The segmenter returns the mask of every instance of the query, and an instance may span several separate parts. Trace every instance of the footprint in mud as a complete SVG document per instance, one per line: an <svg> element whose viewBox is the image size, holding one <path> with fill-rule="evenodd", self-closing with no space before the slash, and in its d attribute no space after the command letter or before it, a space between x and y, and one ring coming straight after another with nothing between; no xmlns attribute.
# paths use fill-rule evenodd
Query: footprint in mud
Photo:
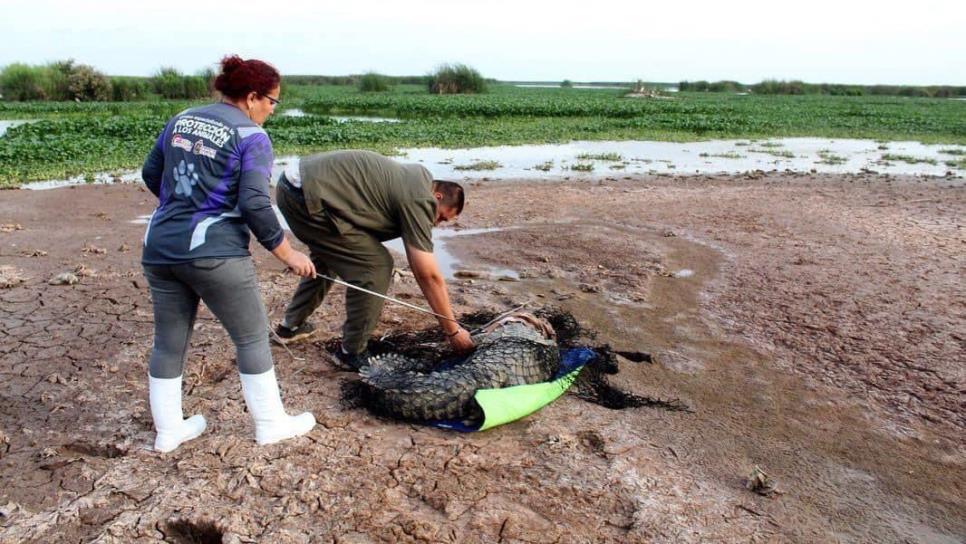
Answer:
<svg viewBox="0 0 966 544"><path fill-rule="evenodd" d="M614 353L634 363L653 363L653 358L650 353L637 351L627 351L615 350Z"/></svg>
<svg viewBox="0 0 966 544"><path fill-rule="evenodd" d="M62 448L64 452L78 454L90 457L98 457L112 459L125 456L128 454L127 450L121 448L114 444L104 443L92 443L84 441L77 441L66 445Z"/></svg>
<svg viewBox="0 0 966 544"><path fill-rule="evenodd" d="M221 544L223 540L223 531L215 522L205 519L194 520L182 518L172 518L157 528L164 534L164 541L179 544Z"/></svg>
<svg viewBox="0 0 966 544"><path fill-rule="evenodd" d="M602 457L606 457L607 455L605 449L606 442L600 434L593 430L579 431L576 435L582 447L589 452Z"/></svg>

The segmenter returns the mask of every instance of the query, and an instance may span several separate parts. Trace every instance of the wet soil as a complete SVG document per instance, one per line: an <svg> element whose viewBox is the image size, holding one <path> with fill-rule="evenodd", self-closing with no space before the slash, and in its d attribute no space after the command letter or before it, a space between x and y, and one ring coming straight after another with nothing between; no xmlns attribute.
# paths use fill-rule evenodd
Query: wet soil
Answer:
<svg viewBox="0 0 966 544"><path fill-rule="evenodd" d="M447 245L469 268L496 266L520 271L521 281L491 281L481 277L452 280L449 288L458 312L504 311L522 304L558 306L598 332L598 340L626 353L610 383L648 398L679 398L691 411L643 407L613 410L568 394L536 415L484 433L460 434L381 419L342 401L342 384L353 377L330 364L324 344L340 334L343 289L336 287L315 318L321 332L314 341L273 352L288 411L312 410L321 424L309 436L266 447L255 446L227 335L206 309L199 316L185 372L185 414L205 413L210 429L171 454L154 454L145 375L152 337L151 306L138 261L143 226L129 222L152 211L154 198L136 185L90 186L42 192L0 191L0 254L8 287L0 290L0 542L861 542L962 542L966 537L966 197L961 180L780 174L744 176L632 177L592 182L473 182L459 228L516 227L451 239ZM256 260L267 309L277 320L297 280L260 248ZM386 306L377 335L425 329L433 320L406 308ZM402 274L391 294L413 303L424 303L412 277ZM773 491L745 487L756 466L767 474ZM48 281L67 271L79 282L52 286Z"/></svg>

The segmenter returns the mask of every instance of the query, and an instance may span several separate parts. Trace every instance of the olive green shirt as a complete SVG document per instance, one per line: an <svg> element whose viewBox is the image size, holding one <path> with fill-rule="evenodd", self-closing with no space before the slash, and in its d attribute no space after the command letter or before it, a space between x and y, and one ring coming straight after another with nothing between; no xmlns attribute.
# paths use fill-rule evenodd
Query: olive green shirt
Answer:
<svg viewBox="0 0 966 544"><path fill-rule="evenodd" d="M426 168L417 164L402 164L373 152L361 150L348 150L320 153L301 158L299 173L308 211L313 215L327 215L341 232L345 232L349 225L362 229L382 241L402 237L404 243L424 251L432 252L433 245L431 232L435 222L437 203L432 191L433 177Z"/></svg>

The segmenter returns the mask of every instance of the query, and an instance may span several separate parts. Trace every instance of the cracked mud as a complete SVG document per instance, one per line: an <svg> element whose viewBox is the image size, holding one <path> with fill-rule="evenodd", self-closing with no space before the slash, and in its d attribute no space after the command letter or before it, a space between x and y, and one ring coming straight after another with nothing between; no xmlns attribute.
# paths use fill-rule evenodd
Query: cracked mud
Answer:
<svg viewBox="0 0 966 544"><path fill-rule="evenodd" d="M330 365L324 346L340 333L343 289L337 287L315 318L321 332L314 342L272 350L289 411L311 410L321 423L309 436L266 447L255 446L227 334L205 309L200 313L186 367L185 414L204 413L210 424L204 435L167 455L154 454L145 376L152 335L151 306L137 251L144 227L128 221L153 210L153 196L133 185L89 186L41 192L4 191L0 200L0 233L4 286L0 291L0 483L0 542L829 542L960 542L966 539L966 400L966 199L961 180L775 174L754 176L636 177L599 183L473 183L461 228L517 227L452 239L449 246L467 268L492 266L520 271L518 283L459 278L450 287L456 312L504 311L524 303L561 306L613 348L620 372L607 377L614 390L645 399L678 399L690 410L610 409L569 394L525 420L469 436L389 421L344 405L341 386L352 377ZM297 280L259 248L255 258L269 315L277 320ZM412 310L387 306L376 333L382 336L424 330L433 320ZM391 295L421 303L415 280L401 274ZM776 491L765 497L746 488L754 470L762 470ZM69 271L78 282L50 286L48 280Z"/></svg>

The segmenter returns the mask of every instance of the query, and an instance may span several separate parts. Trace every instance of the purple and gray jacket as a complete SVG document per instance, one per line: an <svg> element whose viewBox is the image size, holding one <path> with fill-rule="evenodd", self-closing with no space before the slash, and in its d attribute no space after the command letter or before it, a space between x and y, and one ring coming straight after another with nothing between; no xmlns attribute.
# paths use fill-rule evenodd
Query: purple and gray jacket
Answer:
<svg viewBox="0 0 966 544"><path fill-rule="evenodd" d="M145 234L142 263L152 265L177 264L204 258L229 258L249 255L250 232L270 252L283 241L283 232L272 207L269 191L273 154L271 142L264 130L253 122L240 109L228 104L216 103L183 111L170 120L144 163L142 175L146 185L159 199L159 205L152 215Z"/></svg>

